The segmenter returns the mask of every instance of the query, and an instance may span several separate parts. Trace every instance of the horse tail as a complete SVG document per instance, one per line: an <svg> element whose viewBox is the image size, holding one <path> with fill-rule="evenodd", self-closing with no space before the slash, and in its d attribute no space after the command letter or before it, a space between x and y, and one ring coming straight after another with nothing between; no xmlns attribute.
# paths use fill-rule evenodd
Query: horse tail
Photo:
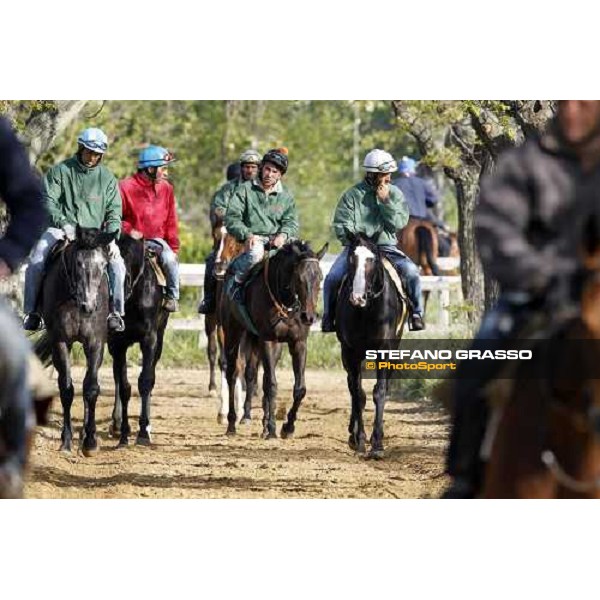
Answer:
<svg viewBox="0 0 600 600"><path fill-rule="evenodd" d="M430 229L425 227L417 227L415 232L417 237L417 239L419 258L424 252L428 264L431 270L432 274L436 276L439 275L439 270L433 254L433 244L432 233Z"/></svg>
<svg viewBox="0 0 600 600"><path fill-rule="evenodd" d="M49 367L52 363L52 344L50 338L47 331L42 332L34 343L33 348L36 355L45 367Z"/></svg>

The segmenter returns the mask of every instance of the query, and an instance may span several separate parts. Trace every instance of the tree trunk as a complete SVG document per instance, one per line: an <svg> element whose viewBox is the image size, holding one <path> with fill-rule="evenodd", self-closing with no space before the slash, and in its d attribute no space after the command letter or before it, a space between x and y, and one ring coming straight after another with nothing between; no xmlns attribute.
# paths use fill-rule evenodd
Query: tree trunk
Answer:
<svg viewBox="0 0 600 600"><path fill-rule="evenodd" d="M24 143L28 151L30 162L34 165L43 153L49 150L56 139L62 132L82 111L87 101L83 100L77 100L75 101L55 101L55 108L32 115L28 120L22 134Z"/></svg>

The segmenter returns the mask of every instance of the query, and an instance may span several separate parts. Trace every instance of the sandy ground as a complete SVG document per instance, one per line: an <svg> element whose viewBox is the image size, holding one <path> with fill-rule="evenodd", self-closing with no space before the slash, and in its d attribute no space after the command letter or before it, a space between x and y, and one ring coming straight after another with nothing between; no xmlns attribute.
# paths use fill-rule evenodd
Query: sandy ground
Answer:
<svg viewBox="0 0 600 600"><path fill-rule="evenodd" d="M102 395L99 399L97 412L100 452L87 459L75 449L70 456L59 451L62 416L59 400L53 407L50 425L37 429L26 493L29 498L423 498L438 496L446 482L443 472L443 453L447 442L448 418L432 401L389 400L385 413L385 460L377 461L358 458L347 445L350 402L344 373L335 371L308 370L307 375L307 395L301 407L293 440L264 440L260 437L262 412L258 398L253 405L253 423L238 427L237 437L225 437L225 426L217 424L218 399L208 394L208 373L206 369L161 369L158 373L152 408L152 446L116 449L116 440L107 437L114 391L111 369L104 367L101 372ZM74 374L78 396L74 404L74 432L79 431L83 410L81 396L82 368L75 368ZM279 373L279 402L291 403L292 373L286 370ZM140 403L136 393L131 402L131 425L135 436ZM368 389L366 423L369 438L373 419L373 406ZM135 383L139 369L130 368L130 380Z"/></svg>

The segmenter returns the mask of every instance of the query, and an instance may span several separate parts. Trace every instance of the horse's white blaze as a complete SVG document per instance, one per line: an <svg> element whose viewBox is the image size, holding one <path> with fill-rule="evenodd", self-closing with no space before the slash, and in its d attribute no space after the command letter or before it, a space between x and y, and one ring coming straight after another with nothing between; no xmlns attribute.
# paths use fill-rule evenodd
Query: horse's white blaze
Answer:
<svg viewBox="0 0 600 600"><path fill-rule="evenodd" d="M353 281L352 294L351 300L355 305L366 306L366 263L367 259L374 258L374 254L367 248L363 246L359 246L353 251L358 260Z"/></svg>

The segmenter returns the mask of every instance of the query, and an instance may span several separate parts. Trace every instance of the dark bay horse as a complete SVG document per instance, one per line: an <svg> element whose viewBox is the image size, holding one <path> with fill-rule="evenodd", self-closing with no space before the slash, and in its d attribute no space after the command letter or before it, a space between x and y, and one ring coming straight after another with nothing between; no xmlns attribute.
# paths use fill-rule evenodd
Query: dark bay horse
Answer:
<svg viewBox="0 0 600 600"><path fill-rule="evenodd" d="M336 333L341 345L342 361L347 374L347 382L351 397L351 416L349 426L349 446L359 454L366 454L366 438L363 419L366 397L362 384L361 366L367 349L374 350L397 349L406 319L407 310L382 262L378 247L373 241L360 235L349 234L350 245L347 275L343 282L339 292L336 310ZM377 370L377 380L373 392L375 407L375 421L370 441L371 449L369 456L379 459L383 457L383 418L390 374L390 370Z"/></svg>
<svg viewBox="0 0 600 600"><path fill-rule="evenodd" d="M113 373L115 384L115 401L110 432L115 437L119 431L119 446L127 446L131 431L128 419L128 408L131 395L131 386L128 380L127 367L127 351L133 344L138 343L142 353L142 367L138 380L138 389L141 399L141 411L139 419L139 432L136 439L137 444L148 446L151 442L150 412L151 396L155 383L155 370L162 353L164 333L168 322L169 313L163 308L163 291L156 274L150 262L150 255L158 250L152 244L149 248L144 240L136 240L129 236L122 236L118 244L126 266L125 295L125 330L121 332L111 332L108 339L108 347L113 359Z"/></svg>
<svg viewBox="0 0 600 600"><path fill-rule="evenodd" d="M100 389L98 382L98 372L103 359L104 347L107 337L107 318L109 310L109 288L107 270L108 259L106 247L114 237L110 234L103 233L96 229L83 229L77 228L77 239L51 258L42 286L41 311L46 328L34 344L35 352L46 365L51 361L58 374L58 381L63 412L63 421L61 450L70 452L72 443L71 408L74 396L74 389L71 373L70 353L74 341L82 344L86 358L87 368L83 383L84 419L81 443L83 455L88 456L97 451L95 408Z"/></svg>
<svg viewBox="0 0 600 600"><path fill-rule="evenodd" d="M305 372L308 334L311 326L317 319L316 309L322 275L319 262L327 250L327 243L318 253L314 252L306 242L293 241L286 244L273 256L264 261L257 276L248 283L245 291L246 307L258 334L247 331L234 302L224 293L221 303L221 316L225 337L226 376L229 387L229 405L227 434L232 435L236 432L236 414L234 390L235 382L240 373L240 345L244 336L249 347L245 369L246 397L244 408L244 419L249 418L251 401L256 381L259 359L263 366L263 435L265 439L276 438L276 399L277 393L276 366L279 355L279 343L287 343L292 359L294 374L293 404L281 429L281 434L284 438L293 436L298 409L306 393Z"/></svg>
<svg viewBox="0 0 600 600"><path fill-rule="evenodd" d="M490 423L490 450L484 476L483 497L492 498L600 498L600 232L594 228L584 232L584 254L578 288L580 292L579 314L561 320L558 314L547 337L533 348L534 365L528 369L540 377L525 377L518 370L507 400L495 408Z"/></svg>

